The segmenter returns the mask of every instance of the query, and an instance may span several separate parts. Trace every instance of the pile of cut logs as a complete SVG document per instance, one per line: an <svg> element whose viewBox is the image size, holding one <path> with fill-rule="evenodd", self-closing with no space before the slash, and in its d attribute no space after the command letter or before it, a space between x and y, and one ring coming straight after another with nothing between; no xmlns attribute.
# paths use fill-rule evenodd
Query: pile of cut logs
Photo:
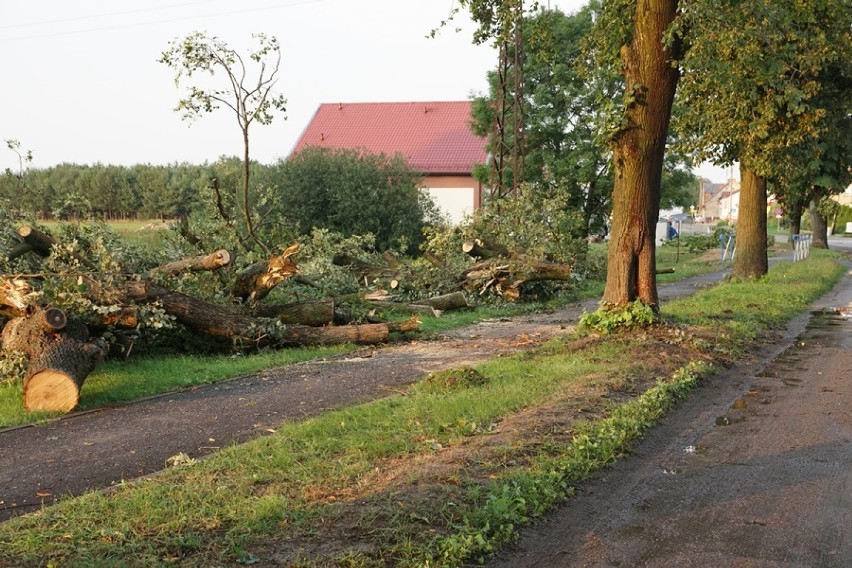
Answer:
<svg viewBox="0 0 852 568"><path fill-rule="evenodd" d="M372 289L350 297L321 299L295 304L261 303L276 286L290 277L310 285L312 280L300 274L293 257L300 251L297 244L264 261L253 264L237 273L228 292L237 301L233 306L212 303L156 284L158 276L224 269L231 266L233 255L226 250L174 261L128 277L117 289L103 291L97 280L97 267L85 257L75 258L86 271L77 276L81 291L93 302L114 307L86 324L70 318L60 309L39 303L38 277L0 275L0 322L5 321L0 340L4 351L23 353L29 362L23 388L24 406L29 410L69 411L77 405L83 383L95 366L115 348L97 335L107 328L135 329L140 305L154 304L190 331L250 348L350 343L375 344L387 342L393 332L405 333L419 330L420 317L438 317L445 311L469 307L466 295L492 290L512 301L518 298L523 283L545 279L567 280L571 267L544 261L534 261L479 241L467 241L461 248L474 259L474 264L457 277L457 289L411 303L400 301L401 295L395 292L407 269L397 257L386 253L384 266L377 266L347 255L337 255L332 262L352 271ZM10 260L30 252L46 258L57 244L53 238L33 227L23 226L17 232L20 242L7 252ZM354 300L371 308L357 325L337 306ZM380 317L390 312L412 316L404 321L389 321ZM391 292L374 288L383 283ZM126 353L133 344L124 346Z"/></svg>

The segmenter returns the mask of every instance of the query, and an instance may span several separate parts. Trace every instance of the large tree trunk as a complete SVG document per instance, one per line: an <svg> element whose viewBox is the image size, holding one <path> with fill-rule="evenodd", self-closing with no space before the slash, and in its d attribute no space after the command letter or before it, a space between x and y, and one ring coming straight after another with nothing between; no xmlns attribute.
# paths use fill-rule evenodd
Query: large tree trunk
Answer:
<svg viewBox="0 0 852 568"><path fill-rule="evenodd" d="M765 275L768 271L767 238L767 223L766 219L767 201L766 183L764 178L758 175L746 165L741 165L740 170L741 183L739 209L736 231L735 252L732 275L739 278L755 278Z"/></svg>
<svg viewBox="0 0 852 568"><path fill-rule="evenodd" d="M335 311L335 303L333 299L323 299L304 302L288 304L258 305L254 312L257 316L275 318L286 324L298 324L318 327L330 324L334 321Z"/></svg>
<svg viewBox="0 0 852 568"><path fill-rule="evenodd" d="M672 62L674 55L673 50L664 48L663 35L677 14L678 0L639 0L635 8L633 39L630 45L623 46L621 52L625 81L624 105L627 123L616 139L613 150L615 178L613 197L613 224L608 253L607 285L601 302L606 305L620 306L638 300L658 310L655 255L655 225L659 214L660 188L663 160L671 113L671 108L679 74Z"/></svg>
<svg viewBox="0 0 852 568"><path fill-rule="evenodd" d="M21 352L30 360L23 386L23 406L30 411L70 411L78 404L81 389L84 381L105 354L103 346L88 341L88 330L82 323L67 320L64 313L55 309L39 309L27 316L14 319L7 323L2 332L2 342L4 350Z"/></svg>
<svg viewBox="0 0 852 568"><path fill-rule="evenodd" d="M469 305L463 292L459 291L423 299L417 301L418 304L423 304L428 305L438 310L445 311L457 309L468 308Z"/></svg>
<svg viewBox="0 0 852 568"><path fill-rule="evenodd" d="M516 301L520 296L520 288L524 283L546 280L568 281L572 272L572 266L545 261L533 260L522 257L510 259L493 259L481 262L467 269L461 276L461 284L468 289L478 289L480 294L492 289L510 301Z"/></svg>

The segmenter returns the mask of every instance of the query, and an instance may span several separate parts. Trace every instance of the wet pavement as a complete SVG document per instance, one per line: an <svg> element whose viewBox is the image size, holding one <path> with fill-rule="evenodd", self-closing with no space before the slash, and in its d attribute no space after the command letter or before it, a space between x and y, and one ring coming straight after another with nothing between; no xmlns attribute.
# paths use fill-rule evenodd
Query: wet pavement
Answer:
<svg viewBox="0 0 852 568"><path fill-rule="evenodd" d="M814 305L814 310L793 324L799 328L779 350L755 354L732 370L709 380L647 436L631 455L579 490L577 496L540 524L526 531L519 542L496 557L493 567L631 566L844 567L852 566L852 270L837 288Z"/></svg>

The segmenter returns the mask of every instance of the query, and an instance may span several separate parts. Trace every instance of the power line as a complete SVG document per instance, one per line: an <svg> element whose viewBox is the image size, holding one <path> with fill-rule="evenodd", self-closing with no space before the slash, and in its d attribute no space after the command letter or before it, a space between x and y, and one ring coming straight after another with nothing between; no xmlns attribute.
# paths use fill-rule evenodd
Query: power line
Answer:
<svg viewBox="0 0 852 568"><path fill-rule="evenodd" d="M190 20L198 20L208 18L233 15L293 7L301 5L321 3L327 0L303 0L284 4L205 14L194 14L189 16L142 22L114 25L92 28L60 31L60 32L22 36L0 38L0 43L15 41L50 38L96 32L124 29Z"/></svg>
<svg viewBox="0 0 852 568"><path fill-rule="evenodd" d="M147 12L167 10L208 3L214 0L197 0L199 1L157 7L139 8L139 9L79 16L57 19L23 23L0 25L0 29L8 29L38 26L72 22L76 21L96 19L134 14Z"/></svg>

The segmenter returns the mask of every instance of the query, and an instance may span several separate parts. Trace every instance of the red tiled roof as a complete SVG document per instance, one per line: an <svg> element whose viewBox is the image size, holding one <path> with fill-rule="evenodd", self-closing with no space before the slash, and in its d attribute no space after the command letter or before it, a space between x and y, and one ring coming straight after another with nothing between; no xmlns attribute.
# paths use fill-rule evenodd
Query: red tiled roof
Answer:
<svg viewBox="0 0 852 568"><path fill-rule="evenodd" d="M362 149L370 153L383 153L389 156L399 153L405 156L412 168L425 174L470 174L474 164L486 162L486 139L473 134L469 127L471 103L467 101L454 102L355 103L321 104L293 149L294 154L309 146Z"/></svg>

